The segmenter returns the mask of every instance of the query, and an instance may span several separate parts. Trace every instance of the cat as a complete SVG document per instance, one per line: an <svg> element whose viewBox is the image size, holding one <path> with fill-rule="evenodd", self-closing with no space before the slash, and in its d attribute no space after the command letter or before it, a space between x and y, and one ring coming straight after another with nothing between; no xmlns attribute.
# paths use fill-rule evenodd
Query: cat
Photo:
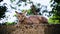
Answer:
<svg viewBox="0 0 60 34"><path fill-rule="evenodd" d="M48 19L42 16L38 15L31 15L27 17L25 13L28 11L24 11L23 13L19 13L16 11L14 12L16 13L18 20L18 24L40 24L41 23L48 24Z"/></svg>

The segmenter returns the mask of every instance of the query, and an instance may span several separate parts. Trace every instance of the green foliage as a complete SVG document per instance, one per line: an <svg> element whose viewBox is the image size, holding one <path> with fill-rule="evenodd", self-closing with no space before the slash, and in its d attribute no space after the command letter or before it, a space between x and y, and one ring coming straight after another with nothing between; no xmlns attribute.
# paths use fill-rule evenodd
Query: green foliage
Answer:
<svg viewBox="0 0 60 34"><path fill-rule="evenodd" d="M16 0L11 0L9 1L14 2Z"/></svg>
<svg viewBox="0 0 60 34"><path fill-rule="evenodd" d="M6 6L0 6L0 19L4 17L6 16L4 15L7 9Z"/></svg>
<svg viewBox="0 0 60 34"><path fill-rule="evenodd" d="M31 10L30 8L28 11L27 9L27 15L34 15ZM21 11L24 12L24 10Z"/></svg>
<svg viewBox="0 0 60 34"><path fill-rule="evenodd" d="M60 16L53 16L49 18L48 22L51 24L60 24L60 19L59 21L60 17Z"/></svg>
<svg viewBox="0 0 60 34"><path fill-rule="evenodd" d="M40 6L40 3L36 4L39 6Z"/></svg>
<svg viewBox="0 0 60 34"><path fill-rule="evenodd" d="M21 4L18 4L18 6L21 6Z"/></svg>
<svg viewBox="0 0 60 34"><path fill-rule="evenodd" d="M21 0L24 2L26 2L26 0Z"/></svg>
<svg viewBox="0 0 60 34"><path fill-rule="evenodd" d="M6 22L5 25L13 25L17 23L14 22Z"/></svg>
<svg viewBox="0 0 60 34"><path fill-rule="evenodd" d="M16 14L13 15L16 16Z"/></svg>
<svg viewBox="0 0 60 34"><path fill-rule="evenodd" d="M60 3L60 0L54 0L55 2Z"/></svg>
<svg viewBox="0 0 60 34"><path fill-rule="evenodd" d="M16 7L10 6L11 8L16 10Z"/></svg>
<svg viewBox="0 0 60 34"><path fill-rule="evenodd" d="M0 0L1 3L3 0Z"/></svg>
<svg viewBox="0 0 60 34"><path fill-rule="evenodd" d="M53 13L53 16L49 18L49 23L54 24L60 24L60 0L54 0L53 4L50 6L54 8L52 9L51 13ZM52 0L51 1L52 3ZM56 3L57 3L57 4L56 5ZM55 5L54 6L54 4L55 4Z"/></svg>
<svg viewBox="0 0 60 34"><path fill-rule="evenodd" d="M32 11L31 10L30 8L28 11L27 9L27 14L29 15L33 15Z"/></svg>

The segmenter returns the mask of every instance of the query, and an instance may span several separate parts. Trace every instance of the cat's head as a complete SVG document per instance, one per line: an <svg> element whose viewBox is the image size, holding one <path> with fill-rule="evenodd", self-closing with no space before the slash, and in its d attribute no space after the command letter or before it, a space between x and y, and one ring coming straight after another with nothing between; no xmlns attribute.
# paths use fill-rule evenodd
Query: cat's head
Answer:
<svg viewBox="0 0 60 34"><path fill-rule="evenodd" d="M27 17L24 15L26 15L26 11L25 11L21 13L17 13L19 12L15 11L17 17L19 21L25 20L23 19Z"/></svg>

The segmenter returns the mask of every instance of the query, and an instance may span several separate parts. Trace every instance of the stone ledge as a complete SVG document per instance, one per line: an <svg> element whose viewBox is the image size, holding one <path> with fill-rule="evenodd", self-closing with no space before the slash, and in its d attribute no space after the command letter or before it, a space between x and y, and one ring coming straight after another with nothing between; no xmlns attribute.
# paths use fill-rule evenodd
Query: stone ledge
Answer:
<svg viewBox="0 0 60 34"><path fill-rule="evenodd" d="M3 34L59 34L60 32L60 24L40 24L28 25L21 25L23 24L20 25L17 27L13 25L6 26L4 25L0 26L0 33Z"/></svg>

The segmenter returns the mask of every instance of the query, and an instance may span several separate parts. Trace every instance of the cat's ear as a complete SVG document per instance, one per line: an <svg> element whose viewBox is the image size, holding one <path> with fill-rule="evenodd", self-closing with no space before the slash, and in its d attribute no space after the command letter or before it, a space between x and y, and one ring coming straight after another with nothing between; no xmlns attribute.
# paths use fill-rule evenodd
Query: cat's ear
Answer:
<svg viewBox="0 0 60 34"><path fill-rule="evenodd" d="M27 14L27 10L24 10L23 13L25 16Z"/></svg>
<svg viewBox="0 0 60 34"><path fill-rule="evenodd" d="M17 17L20 16L20 15L16 10L15 12Z"/></svg>
<svg viewBox="0 0 60 34"><path fill-rule="evenodd" d="M19 14L17 13L19 12L15 11L16 14Z"/></svg>

